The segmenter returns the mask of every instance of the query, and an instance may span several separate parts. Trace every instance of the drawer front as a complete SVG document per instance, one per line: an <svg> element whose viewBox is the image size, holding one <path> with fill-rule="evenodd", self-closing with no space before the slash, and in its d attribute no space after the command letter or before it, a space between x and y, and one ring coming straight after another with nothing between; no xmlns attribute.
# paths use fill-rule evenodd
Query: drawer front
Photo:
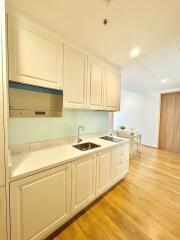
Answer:
<svg viewBox="0 0 180 240"><path fill-rule="evenodd" d="M129 154L129 145L127 144L122 144L124 145L119 145L118 147L114 149L113 154L113 165L116 166L123 163L128 158Z"/></svg>
<svg viewBox="0 0 180 240"><path fill-rule="evenodd" d="M115 183L122 179L127 172L128 171L129 163L129 144L128 143L120 145L113 150L113 158L112 175L112 183Z"/></svg>
<svg viewBox="0 0 180 240"><path fill-rule="evenodd" d="M122 173L123 173L123 164L119 164L121 165L116 166L115 171L115 173L114 177L116 178L117 177Z"/></svg>

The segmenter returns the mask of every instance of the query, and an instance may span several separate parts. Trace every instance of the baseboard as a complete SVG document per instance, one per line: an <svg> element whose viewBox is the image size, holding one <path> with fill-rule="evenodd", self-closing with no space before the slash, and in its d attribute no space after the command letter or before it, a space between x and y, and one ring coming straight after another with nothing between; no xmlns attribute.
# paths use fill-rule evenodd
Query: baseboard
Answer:
<svg viewBox="0 0 180 240"><path fill-rule="evenodd" d="M148 147L149 148L158 149L158 147L148 145L144 144L141 144L141 146Z"/></svg>

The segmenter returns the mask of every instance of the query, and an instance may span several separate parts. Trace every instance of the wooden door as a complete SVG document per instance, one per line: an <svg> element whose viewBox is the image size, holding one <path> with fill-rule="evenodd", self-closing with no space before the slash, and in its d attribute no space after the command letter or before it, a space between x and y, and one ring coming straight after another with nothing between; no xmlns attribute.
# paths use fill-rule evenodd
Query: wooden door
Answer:
<svg viewBox="0 0 180 240"><path fill-rule="evenodd" d="M16 17L8 16L8 36L9 58L9 80L21 82L29 84L52 88L61 89L63 86L63 44L44 32L40 31L38 27L33 27L29 24L26 24L15 18Z"/></svg>
<svg viewBox="0 0 180 240"><path fill-rule="evenodd" d="M53 231L63 224L66 219L70 216L70 207L71 185L71 181L70 166L71 165L67 164L60 167L16 181L10 184L10 197L11 219L11 234L13 240L36 240L43 239Z"/></svg>
<svg viewBox="0 0 180 240"><path fill-rule="evenodd" d="M78 51L68 46L65 46L64 49L64 104L63 102L64 107L69 108L84 108L86 104L86 59L85 55L84 55Z"/></svg>
<svg viewBox="0 0 180 240"><path fill-rule="evenodd" d="M92 109L103 109L103 99L104 81L104 69L102 64L94 59L90 58L88 60L88 87L87 91L88 97L88 106Z"/></svg>
<svg viewBox="0 0 180 240"><path fill-rule="evenodd" d="M1 187L0 190L0 238L1 240L5 240L7 239L6 224L6 204L5 191L5 187Z"/></svg>
<svg viewBox="0 0 180 240"><path fill-rule="evenodd" d="M108 189L111 185L111 174L112 156L112 150L110 149L111 150L106 150L102 152L98 153L97 162L97 168L96 191L96 195L98 196L100 195Z"/></svg>
<svg viewBox="0 0 180 240"><path fill-rule="evenodd" d="M173 93L163 94L161 96L161 103L160 120L159 141L159 148L177 153L180 153L180 92L175 92L177 93Z"/></svg>
<svg viewBox="0 0 180 240"><path fill-rule="evenodd" d="M94 200L95 196L95 173L96 175L95 169L96 165L95 164L95 160L96 160L93 155L91 155L78 160L77 160L72 163L72 213L76 213L86 206L92 201Z"/></svg>
<svg viewBox="0 0 180 240"><path fill-rule="evenodd" d="M120 78L117 72L112 69L112 70L108 68L106 69L105 78L105 92L104 96L105 100L105 107L107 110L114 111L119 111L120 109Z"/></svg>

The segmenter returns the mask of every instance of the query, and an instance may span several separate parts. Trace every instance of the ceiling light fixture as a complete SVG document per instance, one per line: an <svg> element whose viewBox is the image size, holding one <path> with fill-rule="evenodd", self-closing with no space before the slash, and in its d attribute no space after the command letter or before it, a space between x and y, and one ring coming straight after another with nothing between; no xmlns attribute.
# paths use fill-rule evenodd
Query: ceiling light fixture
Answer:
<svg viewBox="0 0 180 240"><path fill-rule="evenodd" d="M111 1L112 0L105 0L105 2L107 6L110 5Z"/></svg>
<svg viewBox="0 0 180 240"><path fill-rule="evenodd" d="M133 48L130 52L130 56L133 58L135 58L140 55L141 50L140 47L137 47Z"/></svg>
<svg viewBox="0 0 180 240"><path fill-rule="evenodd" d="M105 26L109 23L108 20L109 19L105 19L104 18L103 23Z"/></svg>
<svg viewBox="0 0 180 240"><path fill-rule="evenodd" d="M165 79L163 79L159 82L163 83L166 83L167 81L166 77Z"/></svg>
<svg viewBox="0 0 180 240"><path fill-rule="evenodd" d="M103 21L104 26L107 26L109 22L107 18L104 18ZM112 0L104 0L107 7L109 7L109 5L110 5Z"/></svg>

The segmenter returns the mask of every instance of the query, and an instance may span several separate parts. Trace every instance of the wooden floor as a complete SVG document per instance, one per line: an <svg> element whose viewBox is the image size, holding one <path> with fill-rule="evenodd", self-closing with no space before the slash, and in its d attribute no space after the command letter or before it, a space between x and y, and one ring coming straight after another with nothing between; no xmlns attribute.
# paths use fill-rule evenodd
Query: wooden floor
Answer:
<svg viewBox="0 0 180 240"><path fill-rule="evenodd" d="M177 155L163 151L145 147L143 147L143 151L140 157L130 161L130 170L127 178L116 186L102 198L61 232L54 240L114 240L118 239L127 240L180 240L180 155Z"/></svg>

